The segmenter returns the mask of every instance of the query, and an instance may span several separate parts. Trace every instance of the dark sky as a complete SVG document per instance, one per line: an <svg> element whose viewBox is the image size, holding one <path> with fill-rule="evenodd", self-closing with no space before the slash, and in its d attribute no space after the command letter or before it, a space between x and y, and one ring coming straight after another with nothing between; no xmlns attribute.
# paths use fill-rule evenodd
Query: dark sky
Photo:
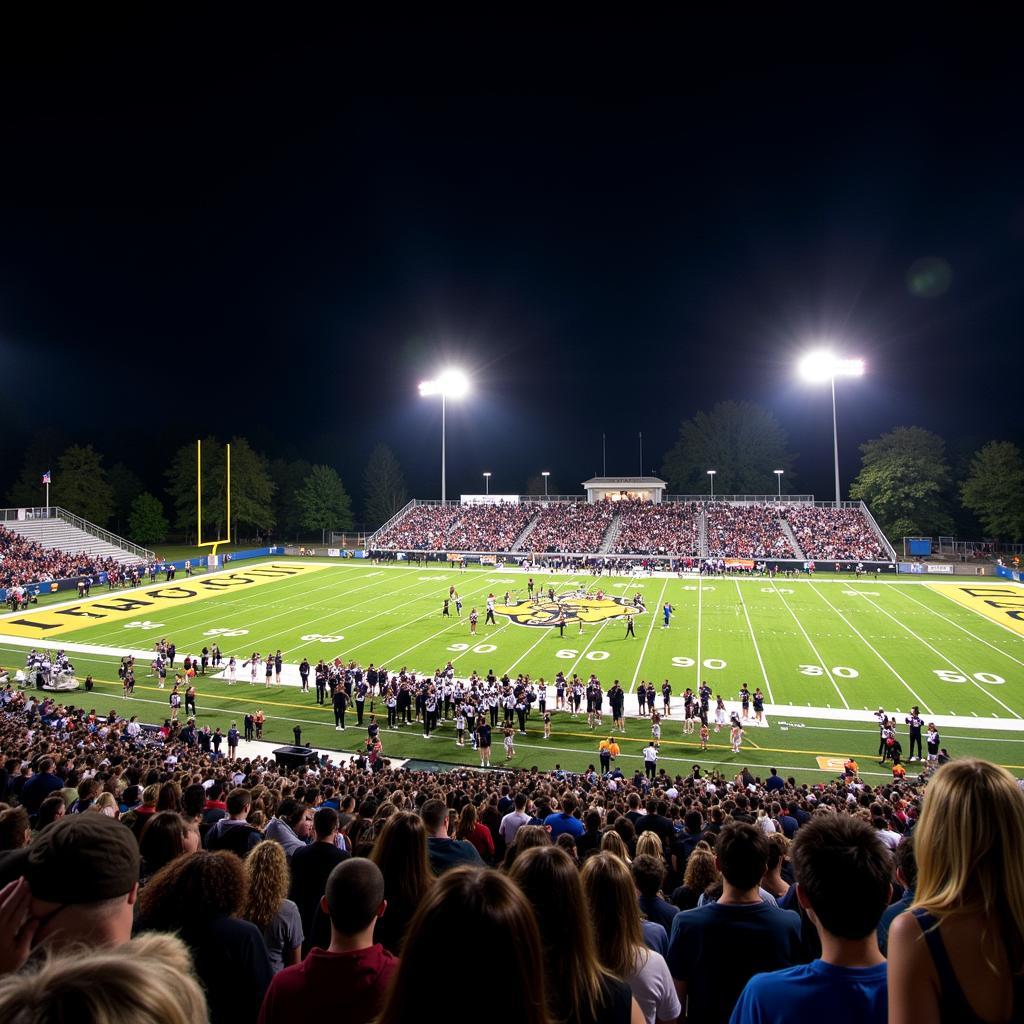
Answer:
<svg viewBox="0 0 1024 1024"><path fill-rule="evenodd" d="M995 53L932 48L914 40L824 63L820 47L769 59L751 43L721 60L722 44L666 46L657 31L601 38L599 51L554 40L396 37L386 30L320 38L309 32L253 49L186 37L128 49L109 39L12 50L3 70L5 143L0 161L0 375L8 411L0 438L0 486L16 476L30 432L47 423L161 484L160 465L177 445L202 433L244 434L269 455L333 462L356 491L368 451L378 439L394 447L416 496L438 493L440 406L417 398L416 382L452 361L474 378L474 395L449 415L449 493L480 490L480 471L492 470L492 490L516 492L541 468L566 492L600 468L602 431L607 433L609 472L637 471L637 431L644 431L645 471L656 470L682 419L724 397L765 403L788 429L802 489L829 496L831 435L827 389L809 390L794 379L796 356L820 337L868 360L868 377L840 387L841 457L847 482L857 470L857 443L904 422L938 430L956 451L996 436L1024 440L1018 400L1024 284L1024 196L1020 77ZM908 269L922 257L946 260L953 276L944 294L920 298L907 289Z"/></svg>

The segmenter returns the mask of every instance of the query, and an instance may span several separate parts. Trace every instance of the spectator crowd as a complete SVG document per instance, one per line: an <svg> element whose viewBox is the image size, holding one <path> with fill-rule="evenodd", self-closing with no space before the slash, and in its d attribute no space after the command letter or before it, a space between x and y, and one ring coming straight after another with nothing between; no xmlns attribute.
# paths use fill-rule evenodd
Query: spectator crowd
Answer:
<svg viewBox="0 0 1024 1024"><path fill-rule="evenodd" d="M695 767L684 777L660 771L649 779L528 770L500 773L365 770L353 762L286 768L261 757L216 759L181 743L146 745L121 722L100 720L72 707L42 721L18 695L0 714L0 1020L285 1022L303 1018L390 1024L421 1018L431 1003L464 1003L498 1023L828 1021L834 1023L1021 1020L1024 961L1024 793L1008 771L982 760L957 759L917 779L872 786L852 771L819 786L741 771L733 780Z"/></svg>
<svg viewBox="0 0 1024 1024"><path fill-rule="evenodd" d="M632 500L616 503L616 511L621 515L621 526L612 548L613 552L621 554L663 555L697 555L699 550L700 505L693 502L667 502L659 503Z"/></svg>
<svg viewBox="0 0 1024 1024"><path fill-rule="evenodd" d="M788 559L796 557L779 521L778 506L715 502L705 505L707 519L706 534L708 556L722 558Z"/></svg>
<svg viewBox="0 0 1024 1024"><path fill-rule="evenodd" d="M836 560L887 560L888 556L874 530L858 509L818 506L792 503L780 506L782 516L788 523L805 557L809 559Z"/></svg>
<svg viewBox="0 0 1024 1024"><path fill-rule="evenodd" d="M5 589L80 576L95 576L104 571L116 571L121 567L116 560L108 558L97 558L84 553L74 554L42 546L0 526L0 588Z"/></svg>

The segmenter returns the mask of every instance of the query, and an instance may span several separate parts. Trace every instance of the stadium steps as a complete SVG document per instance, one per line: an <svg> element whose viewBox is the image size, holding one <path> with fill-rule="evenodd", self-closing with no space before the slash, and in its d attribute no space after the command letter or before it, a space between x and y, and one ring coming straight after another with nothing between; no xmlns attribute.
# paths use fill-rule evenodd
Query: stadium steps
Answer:
<svg viewBox="0 0 1024 1024"><path fill-rule="evenodd" d="M707 513L702 505L699 515L697 552L699 558L707 558Z"/></svg>
<svg viewBox="0 0 1024 1024"><path fill-rule="evenodd" d="M10 521L3 523L7 529L46 548L73 554L85 554L98 558L111 558L123 564L140 564L146 560L134 551L104 540L59 518Z"/></svg>
<svg viewBox="0 0 1024 1024"><path fill-rule="evenodd" d="M783 533L789 542L796 558L804 561L806 558L787 520L782 517L778 517L777 521Z"/></svg>
<svg viewBox="0 0 1024 1024"><path fill-rule="evenodd" d="M541 515L541 510L539 509L527 524L515 541L511 547L511 551L515 552L527 550L526 542L538 523Z"/></svg>
<svg viewBox="0 0 1024 1024"><path fill-rule="evenodd" d="M394 525L408 513L417 505L416 499L412 499L367 538L367 548L373 548L376 544L377 538Z"/></svg>
<svg viewBox="0 0 1024 1024"><path fill-rule="evenodd" d="M896 561L898 556L865 503L861 500L860 505L860 510L863 517L869 525L881 544L883 549L891 560Z"/></svg>
<svg viewBox="0 0 1024 1024"><path fill-rule="evenodd" d="M598 549L598 554L606 554L611 552L621 530L623 523L623 518L621 514L615 514L607 529L601 544Z"/></svg>

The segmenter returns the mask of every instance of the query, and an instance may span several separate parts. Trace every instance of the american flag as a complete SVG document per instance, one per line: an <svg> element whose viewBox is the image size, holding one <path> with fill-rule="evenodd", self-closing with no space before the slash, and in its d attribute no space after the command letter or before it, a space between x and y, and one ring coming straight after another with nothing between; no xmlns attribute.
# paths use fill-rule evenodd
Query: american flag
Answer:
<svg viewBox="0 0 1024 1024"><path fill-rule="evenodd" d="M46 471L42 477L42 484L51 484L51 471Z"/></svg>

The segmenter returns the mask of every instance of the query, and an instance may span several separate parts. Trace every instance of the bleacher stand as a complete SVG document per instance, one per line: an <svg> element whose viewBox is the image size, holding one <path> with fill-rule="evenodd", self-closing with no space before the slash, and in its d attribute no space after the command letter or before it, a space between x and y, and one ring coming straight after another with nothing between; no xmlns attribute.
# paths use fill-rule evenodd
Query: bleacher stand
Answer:
<svg viewBox="0 0 1024 1024"><path fill-rule="evenodd" d="M696 502L676 502L654 503L647 501L617 502L616 510L622 517L620 529L612 549L613 553L653 555L698 555L700 507Z"/></svg>
<svg viewBox="0 0 1024 1024"><path fill-rule="evenodd" d="M723 558L795 558L795 553L779 522L777 508L770 505L764 505L715 502L705 505L707 517L707 552L710 557Z"/></svg>
<svg viewBox="0 0 1024 1024"><path fill-rule="evenodd" d="M889 557L874 530L858 509L815 506L794 503L781 506L781 514L789 524L806 558L826 560L885 560Z"/></svg>

